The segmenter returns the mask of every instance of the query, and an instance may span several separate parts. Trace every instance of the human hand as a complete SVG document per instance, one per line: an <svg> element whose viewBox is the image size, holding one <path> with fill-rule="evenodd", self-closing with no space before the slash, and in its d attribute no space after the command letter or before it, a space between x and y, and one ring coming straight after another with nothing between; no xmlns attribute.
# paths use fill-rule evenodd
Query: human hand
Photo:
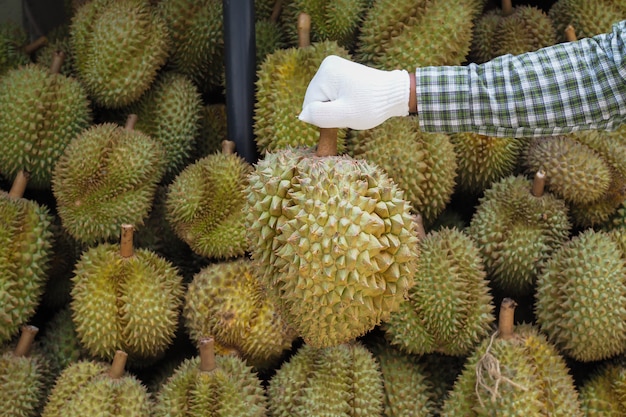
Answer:
<svg viewBox="0 0 626 417"><path fill-rule="evenodd" d="M391 117L409 115L410 80L408 72L404 70L385 71L372 68L337 56L332 55L325 58L308 86L299 119L322 128L349 128L363 130L375 127Z"/></svg>

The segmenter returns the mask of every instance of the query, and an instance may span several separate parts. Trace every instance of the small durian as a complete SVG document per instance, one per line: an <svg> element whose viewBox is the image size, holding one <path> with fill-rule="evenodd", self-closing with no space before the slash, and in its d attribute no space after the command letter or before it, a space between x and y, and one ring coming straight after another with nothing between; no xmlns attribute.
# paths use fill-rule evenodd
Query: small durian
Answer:
<svg viewBox="0 0 626 417"><path fill-rule="evenodd" d="M205 338L200 341L199 347L200 353L199 357L187 359L176 369L174 373L163 385L156 396L156 403L154 409L154 417L185 417L220 416L265 417L267 413L267 401L261 381L255 372L242 360L234 356L223 356L215 355L214 348L214 342L212 338Z"/></svg>
<svg viewBox="0 0 626 417"><path fill-rule="evenodd" d="M117 351L110 366L103 362L91 360L83 360L69 365L58 378L49 396L41 417L74 417L91 416L124 417L150 417L152 410L152 400L145 386L134 376L125 371L127 355L122 351Z"/></svg>
<svg viewBox="0 0 626 417"><path fill-rule="evenodd" d="M290 349L297 336L296 332L285 322L277 308L265 294L257 275L253 263L245 257L235 260L210 264L194 276L186 291L183 313L190 338L194 341L198 341L206 335L211 335L219 345L236 350L248 364L257 368L269 368L276 365L283 354Z"/></svg>
<svg viewBox="0 0 626 417"><path fill-rule="evenodd" d="M57 211L65 230L75 239L84 244L93 244L116 239L119 234L120 224L127 223L141 226L149 213L157 186L163 176L165 163L164 151L161 145L149 136L133 128L136 117L129 117L125 128L113 123L96 124L85 130L68 145L55 167L52 183L52 189L57 205Z"/></svg>
<svg viewBox="0 0 626 417"><path fill-rule="evenodd" d="M169 186L166 199L166 218L176 235L190 246L195 253L210 258L227 259L242 256L248 249L248 242L246 238L245 221L246 214L244 210L246 199L245 191L248 185L248 176L252 169L251 165L234 152L234 142L225 141L223 152L209 155L186 166Z"/></svg>
<svg viewBox="0 0 626 417"><path fill-rule="evenodd" d="M483 341L479 347L468 357L463 370L443 404L441 417L516 416L564 416L579 417L583 416L574 382L564 359L555 348L536 327L526 324L514 326L514 311L516 302L506 297L501 304L497 331Z"/></svg>
<svg viewBox="0 0 626 417"><path fill-rule="evenodd" d="M197 140L195 142L195 148L192 154L192 160L197 160L222 150L223 141L228 139L227 111L225 103L211 103L205 105L201 113L200 122L200 128Z"/></svg>
<svg viewBox="0 0 626 417"><path fill-rule="evenodd" d="M364 417L381 416L384 408L384 394L383 377L377 361L371 352L358 341L319 349L305 344L286 362L277 370L270 380L267 389L270 415L278 417L340 416Z"/></svg>
<svg viewBox="0 0 626 417"><path fill-rule="evenodd" d="M0 25L0 76L4 75L7 71L29 63L30 59L24 48L28 41L28 35L22 25L12 21L3 19L3 21Z"/></svg>
<svg viewBox="0 0 626 417"><path fill-rule="evenodd" d="M133 248L133 225L122 225L121 244L104 243L87 249L76 264L71 294L72 300L70 304L77 333L81 343L92 356L111 359L117 350L124 350L136 366L158 359L172 342L176 331L184 293L181 276L169 261L148 250Z"/></svg>
<svg viewBox="0 0 626 417"><path fill-rule="evenodd" d="M592 372L591 375L580 384L579 393L582 408L585 416L588 417L624 416L626 408L626 366L623 360L617 360L604 363Z"/></svg>
<svg viewBox="0 0 626 417"><path fill-rule="evenodd" d="M560 36L560 41L567 41L565 33L565 29L568 25L572 25L575 29L578 38L586 38L601 34L611 32L613 24L617 23L626 17L626 8L620 0L598 0L594 1L586 0L556 0L550 7L548 13L553 22L556 31Z"/></svg>
<svg viewBox="0 0 626 417"><path fill-rule="evenodd" d="M37 63L46 67L50 67L54 59L56 53L60 52L64 53L64 59L58 73L68 76L75 77L76 75L74 68L74 57L69 32L69 26L63 25L52 30L47 36L48 42L36 51L34 61Z"/></svg>
<svg viewBox="0 0 626 417"><path fill-rule="evenodd" d="M118 108L126 106L139 99L148 89L167 60L170 48L168 28L148 0L93 0L83 4L76 12L71 21L70 30L71 48L74 54L75 71L93 101L98 105L105 108Z"/></svg>

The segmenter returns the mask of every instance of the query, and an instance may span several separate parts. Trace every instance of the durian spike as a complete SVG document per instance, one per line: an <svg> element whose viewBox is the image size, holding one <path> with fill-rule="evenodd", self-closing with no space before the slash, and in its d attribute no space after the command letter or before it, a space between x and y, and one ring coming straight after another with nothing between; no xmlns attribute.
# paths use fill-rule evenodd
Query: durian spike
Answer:
<svg viewBox="0 0 626 417"><path fill-rule="evenodd" d="M511 15L513 12L512 1L510 0L502 0L501 4L502 16L506 17L507 16Z"/></svg>
<svg viewBox="0 0 626 417"><path fill-rule="evenodd" d="M25 357L29 355L32 347L35 336L38 332L39 329L35 326L30 325L22 326L22 331L16 347L13 354L17 357Z"/></svg>
<svg viewBox="0 0 626 417"><path fill-rule="evenodd" d="M123 224L121 233L120 254L122 257L127 258L134 256L133 236L134 230L134 226L130 224Z"/></svg>
<svg viewBox="0 0 626 417"><path fill-rule="evenodd" d="M541 170L539 170L535 175L532 186L532 190L531 191L532 195L536 197L540 197L543 195L545 186L546 176L545 171Z"/></svg>
<svg viewBox="0 0 626 417"><path fill-rule="evenodd" d="M417 226L417 234L420 241L424 239L426 236L426 234L423 221L423 216L419 213L418 213L414 215L414 219Z"/></svg>
<svg viewBox="0 0 626 417"><path fill-rule="evenodd" d="M225 155L231 155L235 153L236 143L233 141L228 140L224 140L221 142L222 148L222 153Z"/></svg>
<svg viewBox="0 0 626 417"><path fill-rule="evenodd" d="M217 367L215 359L214 339L211 337L207 338L202 338L199 343L200 361L199 368L201 372L211 372Z"/></svg>
<svg viewBox="0 0 626 417"><path fill-rule="evenodd" d="M320 128L320 135L316 153L317 157L333 156L337 155L337 140L338 128Z"/></svg>
<svg viewBox="0 0 626 417"><path fill-rule="evenodd" d="M508 340L514 336L514 314L517 303L513 299L509 298L503 298L500 308L498 324L498 335L501 339Z"/></svg>
<svg viewBox="0 0 626 417"><path fill-rule="evenodd" d="M298 17L297 27L298 33L299 47L302 48L308 47L311 45L310 36L311 22L311 18L309 14L301 12Z"/></svg>
<svg viewBox="0 0 626 417"><path fill-rule="evenodd" d="M26 170L20 170L17 174L12 184L12 186L8 194L12 198L22 198L24 194L30 175Z"/></svg>
<svg viewBox="0 0 626 417"><path fill-rule="evenodd" d="M23 49L26 54L31 54L47 44L49 39L45 36L41 36L32 42L24 46Z"/></svg>
<svg viewBox="0 0 626 417"><path fill-rule="evenodd" d="M65 53L62 51L55 51L53 55L53 59L49 69L49 73L52 74L59 74L63 63L65 59Z"/></svg>
<svg viewBox="0 0 626 417"><path fill-rule="evenodd" d="M566 40L569 42L572 42L577 40L577 34L576 36L575 28L571 24L567 26L564 31Z"/></svg>
<svg viewBox="0 0 626 417"><path fill-rule="evenodd" d="M277 22L282 10L283 1L281 0L276 0L274 4L270 18L271 21L275 23Z"/></svg>
<svg viewBox="0 0 626 417"><path fill-rule="evenodd" d="M136 114L129 114L126 120L126 122L124 128L127 130L134 130L136 123L138 119L138 115Z"/></svg>
<svg viewBox="0 0 626 417"><path fill-rule="evenodd" d="M109 376L113 379L119 379L124 375L126 362L128 357L127 353L121 350L117 350L113 359L109 372Z"/></svg>

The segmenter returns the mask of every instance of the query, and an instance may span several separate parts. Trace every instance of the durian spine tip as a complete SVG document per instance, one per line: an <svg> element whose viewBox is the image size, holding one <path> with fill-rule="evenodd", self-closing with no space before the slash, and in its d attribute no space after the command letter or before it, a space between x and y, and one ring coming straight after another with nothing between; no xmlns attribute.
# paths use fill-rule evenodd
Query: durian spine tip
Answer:
<svg viewBox="0 0 626 417"><path fill-rule="evenodd" d="M48 38L45 36L40 36L40 37L34 40L33 42L29 43L23 47L24 52L29 55L40 49L42 47L48 44Z"/></svg>
<svg viewBox="0 0 626 417"><path fill-rule="evenodd" d="M16 347L13 354L17 357L25 357L29 355L32 347L35 336L37 334L39 329L35 326L31 325L27 325L22 327L21 334Z"/></svg>
<svg viewBox="0 0 626 417"><path fill-rule="evenodd" d="M10 190L8 194L12 198L22 198L28 183L30 176L28 172L24 170L20 170L17 174L13 182Z"/></svg>
<svg viewBox="0 0 626 417"><path fill-rule="evenodd" d="M546 175L545 171L539 169L535 175L533 182L531 191L533 196L538 197L543 196L545 187Z"/></svg>
<svg viewBox="0 0 626 417"><path fill-rule="evenodd" d="M119 379L124 375L126 362L128 357L127 353L121 350L117 350L113 359L109 372L109 376L113 379Z"/></svg>
<svg viewBox="0 0 626 417"><path fill-rule="evenodd" d="M498 334L500 338L506 340L512 338L514 335L514 314L517 303L513 299L509 298L503 298L500 308L498 324Z"/></svg>
<svg viewBox="0 0 626 417"><path fill-rule="evenodd" d="M211 372L217 367L215 359L215 354L214 339L211 337L201 339L199 345L200 357L200 361L199 368L201 372Z"/></svg>
<svg viewBox="0 0 626 417"><path fill-rule="evenodd" d="M123 224L122 227L121 237L120 244L120 255L125 258L132 257L134 254L133 240L134 226L130 224Z"/></svg>

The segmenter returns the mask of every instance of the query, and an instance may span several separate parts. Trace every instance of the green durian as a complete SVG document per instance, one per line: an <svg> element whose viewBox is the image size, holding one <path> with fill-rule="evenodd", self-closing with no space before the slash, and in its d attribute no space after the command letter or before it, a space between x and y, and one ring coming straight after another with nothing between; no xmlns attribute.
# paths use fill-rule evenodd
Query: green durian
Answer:
<svg viewBox="0 0 626 417"><path fill-rule="evenodd" d="M261 381L251 367L239 358L232 356L216 356L213 351L213 339L203 339L200 343L200 356L185 360L169 379L165 383L157 394L154 417L179 417L222 416L265 417L267 413L267 401Z"/></svg>
<svg viewBox="0 0 626 417"><path fill-rule="evenodd" d="M578 395L565 360L554 347L537 328L527 324L513 326L513 313L516 303L510 299L504 299L500 311L498 329L490 338L486 338L467 360L465 366L444 403L441 414L442 417L470 416L563 416L582 417Z"/></svg>
<svg viewBox="0 0 626 417"><path fill-rule="evenodd" d="M48 207L33 200L23 198L28 175L22 172L16 178L11 189L8 193L0 190L0 306L0 344L7 342L19 332L20 327L33 317L38 307L47 281L53 244L53 236L52 227L53 217Z"/></svg>
<svg viewBox="0 0 626 417"><path fill-rule="evenodd" d="M271 299L267 297L256 274L256 270L252 262L245 257L235 260L208 265L194 276L186 291L183 313L188 333L194 342L210 334L220 345L235 349L248 364L257 368L269 368L276 365L283 354L290 349L297 336L295 331L285 321Z"/></svg>
<svg viewBox="0 0 626 417"><path fill-rule="evenodd" d="M29 188L49 189L55 165L67 146L80 132L91 124L92 118L89 99L82 85L75 79L57 73L57 64L63 61L59 55L53 68L47 69L43 66L32 64L8 71L0 80L0 123L0 150L0 174L12 179L21 169L30 172Z"/></svg>
<svg viewBox="0 0 626 417"><path fill-rule="evenodd" d="M266 56L279 49L283 49L287 47L285 40L282 26L278 23L269 19L255 20L255 37L256 69L259 69Z"/></svg>
<svg viewBox="0 0 626 417"><path fill-rule="evenodd" d="M488 335L495 320L493 300L489 288L489 284L477 245L463 232L453 228L444 228L431 232L419 241L420 256L415 276L415 285L409 289L408 299L383 324L384 331L391 344L409 353L416 354L438 353L462 356L468 355L478 343Z"/></svg>
<svg viewBox="0 0 626 417"><path fill-rule="evenodd" d="M28 41L28 35L23 27L15 22L4 20L0 25L0 76L5 74L7 71L29 63L30 59L29 55L25 52L24 47Z"/></svg>
<svg viewBox="0 0 626 417"><path fill-rule="evenodd" d="M200 129L193 154L194 161L217 152L221 151L223 141L228 139L227 113L225 103L212 103L205 105L200 117Z"/></svg>
<svg viewBox="0 0 626 417"><path fill-rule="evenodd" d="M111 365L98 361L83 360L69 365L58 378L49 396L41 417L70 417L89 416L126 417L150 417L152 412L152 400L145 386L134 376L125 372L126 354L122 351L117 351Z"/></svg>
<svg viewBox="0 0 626 417"><path fill-rule="evenodd" d="M349 137L349 154L358 159L363 159L382 168L404 192L404 198L410 202L414 211L421 214L426 225L430 225L443 211L451 199L456 183L457 157L449 136L445 134L421 132L417 118L407 117L405 118L393 118L372 129L367 130L351 131ZM398 152L402 152L405 157L398 159Z"/></svg>
<svg viewBox="0 0 626 417"><path fill-rule="evenodd" d="M158 359L172 342L176 330L184 293L181 276L169 261L148 250L133 248L133 226L123 224L121 244L103 243L87 249L76 264L70 303L77 334L82 344L91 355L101 358L111 359L117 350L124 350L136 366Z"/></svg>
<svg viewBox="0 0 626 417"><path fill-rule="evenodd" d="M58 214L66 231L75 239L82 243L91 244L117 239L121 224L128 223L140 226L148 215L155 193L157 185L163 176L165 161L163 148L159 143L144 133L112 123L102 123L85 130L68 145L55 167L52 182L52 189L57 205Z"/></svg>
<svg viewBox="0 0 626 417"><path fill-rule="evenodd" d="M581 404L585 417L620 417L626 415L626 366L623 361L618 360L601 364L598 368L593 371L590 376L583 381L580 385L579 391Z"/></svg>
<svg viewBox="0 0 626 417"><path fill-rule="evenodd" d="M467 230L469 235L478 245L489 278L495 288L505 293L520 295L526 295L532 292L543 262L568 239L571 228L566 202L547 192L532 193L533 182L520 175L510 175L492 184L480 199ZM540 183L540 179L536 177L535 185Z"/></svg>
<svg viewBox="0 0 626 417"><path fill-rule="evenodd" d="M75 78L76 74L74 67L74 55L71 43L68 26L63 26L55 29L53 32L48 34L48 42L36 51L34 62L49 68L52 64L56 53L61 52L64 54L64 58L58 73Z"/></svg>
<svg viewBox="0 0 626 417"><path fill-rule="evenodd" d="M277 417L301 417L341 416L362 417L381 416L384 408L384 395L383 378L378 364L372 353L360 343L354 342L323 348L317 348L305 344L286 362L279 368L269 382L267 389L270 415Z"/></svg>
<svg viewBox="0 0 626 417"><path fill-rule="evenodd" d="M176 235L190 246L195 253L209 258L228 259L244 255L248 248L245 226L245 212L246 196L245 191L248 185L248 176L252 169L251 165L234 153L225 151L206 156L187 166L169 185L166 200L166 218Z"/></svg>
<svg viewBox="0 0 626 417"><path fill-rule="evenodd" d="M623 353L626 349L626 262L625 242L626 234L622 231L604 232L587 229L558 248L546 262L537 282L535 313L541 329L564 354L576 360L585 362L605 359Z"/></svg>
<svg viewBox="0 0 626 417"><path fill-rule="evenodd" d="M582 0L557 0L550 7L548 12L561 41L567 41L565 33L565 29L569 24L574 27L578 39L590 37L601 34L610 32L612 29L612 25L626 18L626 7L622 4L621 0L600 0L596 1Z"/></svg>
<svg viewBox="0 0 626 417"><path fill-rule="evenodd" d="M126 106L139 99L149 88L154 81L158 72L167 60L170 48L169 42L170 36L166 25L156 12L148 0L93 0L81 5L73 17L70 27L71 47L73 52L76 73L94 102L100 106L107 108L118 108Z"/></svg>

